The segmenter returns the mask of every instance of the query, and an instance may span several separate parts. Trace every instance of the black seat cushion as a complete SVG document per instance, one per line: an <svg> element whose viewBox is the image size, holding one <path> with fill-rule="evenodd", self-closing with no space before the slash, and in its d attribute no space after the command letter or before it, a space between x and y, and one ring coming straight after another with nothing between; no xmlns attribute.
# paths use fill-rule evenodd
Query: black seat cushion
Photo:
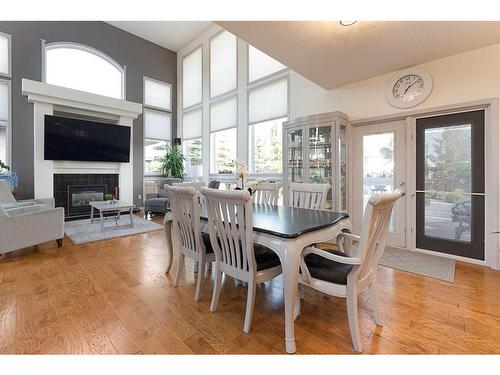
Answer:
<svg viewBox="0 0 500 375"><path fill-rule="evenodd" d="M305 256L304 259L306 265L312 277L321 280L333 283L345 285L347 284L347 277L353 267L352 265L343 264L328 259L312 253ZM348 256L342 252L334 250L329 250L330 253L341 256L346 257Z"/></svg>
<svg viewBox="0 0 500 375"><path fill-rule="evenodd" d="M210 235L207 233L202 232L202 238L206 248L206 252L207 254L215 252L213 250L212 244L211 246Z"/></svg>
<svg viewBox="0 0 500 375"><path fill-rule="evenodd" d="M257 271L268 269L273 267L280 266L280 260L278 256L274 251L267 247L259 244L254 243L254 248L255 258L257 266Z"/></svg>

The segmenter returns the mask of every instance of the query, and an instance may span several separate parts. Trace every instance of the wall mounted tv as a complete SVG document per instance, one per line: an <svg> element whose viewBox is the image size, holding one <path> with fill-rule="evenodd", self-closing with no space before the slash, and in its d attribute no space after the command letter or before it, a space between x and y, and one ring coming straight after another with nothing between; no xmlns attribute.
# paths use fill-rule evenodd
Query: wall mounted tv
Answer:
<svg viewBox="0 0 500 375"><path fill-rule="evenodd" d="M57 116L45 115L44 160L82 161L123 162L130 162L130 141L131 131L130 127Z"/></svg>

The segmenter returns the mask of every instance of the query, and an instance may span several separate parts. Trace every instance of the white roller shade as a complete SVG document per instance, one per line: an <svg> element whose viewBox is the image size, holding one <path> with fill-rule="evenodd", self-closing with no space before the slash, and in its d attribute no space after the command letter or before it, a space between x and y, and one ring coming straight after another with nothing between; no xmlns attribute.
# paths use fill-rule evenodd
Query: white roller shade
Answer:
<svg viewBox="0 0 500 375"><path fill-rule="evenodd" d="M9 107L8 109L9 101L9 89L8 84L4 82L0 82L0 126L4 127L6 124L8 120L9 116Z"/></svg>
<svg viewBox="0 0 500 375"><path fill-rule="evenodd" d="M287 93L288 81L284 79L258 89L254 90L249 93L249 123L255 123L286 116L288 115L288 97Z"/></svg>
<svg viewBox="0 0 500 375"><path fill-rule="evenodd" d="M201 109L190 112L184 114L182 119L183 123L183 139L190 139L202 137L202 110Z"/></svg>
<svg viewBox="0 0 500 375"><path fill-rule="evenodd" d="M171 97L171 86L168 84L147 78L144 78L144 104L147 106L152 106L170 111L172 110Z"/></svg>
<svg viewBox="0 0 500 375"><path fill-rule="evenodd" d="M275 60L259 50L249 44L248 49L249 75L249 83L272 74L282 70L286 68L286 66Z"/></svg>
<svg viewBox="0 0 500 375"><path fill-rule="evenodd" d="M236 97L216 103L212 104L210 108L210 130L213 131L220 130L237 126L237 101Z"/></svg>
<svg viewBox="0 0 500 375"><path fill-rule="evenodd" d="M0 74L8 75L9 73L9 39L8 35L0 34Z"/></svg>
<svg viewBox="0 0 500 375"><path fill-rule="evenodd" d="M237 75L237 38L225 30L210 41L210 92L211 98L236 89Z"/></svg>
<svg viewBox="0 0 500 375"><path fill-rule="evenodd" d="M184 57L182 66L183 72L183 79L182 83L183 87L183 109L202 102L202 49L201 47L185 57Z"/></svg>
<svg viewBox="0 0 500 375"><path fill-rule="evenodd" d="M167 141L171 139L171 114L166 113L154 110L144 109L144 120L145 138L150 139L163 140Z"/></svg>

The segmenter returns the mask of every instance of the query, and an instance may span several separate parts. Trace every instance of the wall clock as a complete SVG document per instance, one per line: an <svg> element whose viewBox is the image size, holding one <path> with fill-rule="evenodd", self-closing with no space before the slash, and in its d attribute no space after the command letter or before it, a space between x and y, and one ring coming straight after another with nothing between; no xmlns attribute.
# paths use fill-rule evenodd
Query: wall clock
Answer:
<svg viewBox="0 0 500 375"><path fill-rule="evenodd" d="M395 73L388 83L386 89L386 99L391 105L397 108L411 108L423 102L428 97L432 90L433 82L431 75L425 70L421 68L411 68Z"/></svg>

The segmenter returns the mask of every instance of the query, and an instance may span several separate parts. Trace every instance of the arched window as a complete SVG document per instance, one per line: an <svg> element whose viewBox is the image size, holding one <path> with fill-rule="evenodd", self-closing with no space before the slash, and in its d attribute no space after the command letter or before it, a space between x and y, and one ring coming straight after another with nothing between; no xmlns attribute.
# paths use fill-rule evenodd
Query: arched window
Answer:
<svg viewBox="0 0 500 375"><path fill-rule="evenodd" d="M45 45L45 82L52 84L120 99L125 99L125 69L110 57L103 53L93 48L83 45L75 43L53 43Z"/></svg>

